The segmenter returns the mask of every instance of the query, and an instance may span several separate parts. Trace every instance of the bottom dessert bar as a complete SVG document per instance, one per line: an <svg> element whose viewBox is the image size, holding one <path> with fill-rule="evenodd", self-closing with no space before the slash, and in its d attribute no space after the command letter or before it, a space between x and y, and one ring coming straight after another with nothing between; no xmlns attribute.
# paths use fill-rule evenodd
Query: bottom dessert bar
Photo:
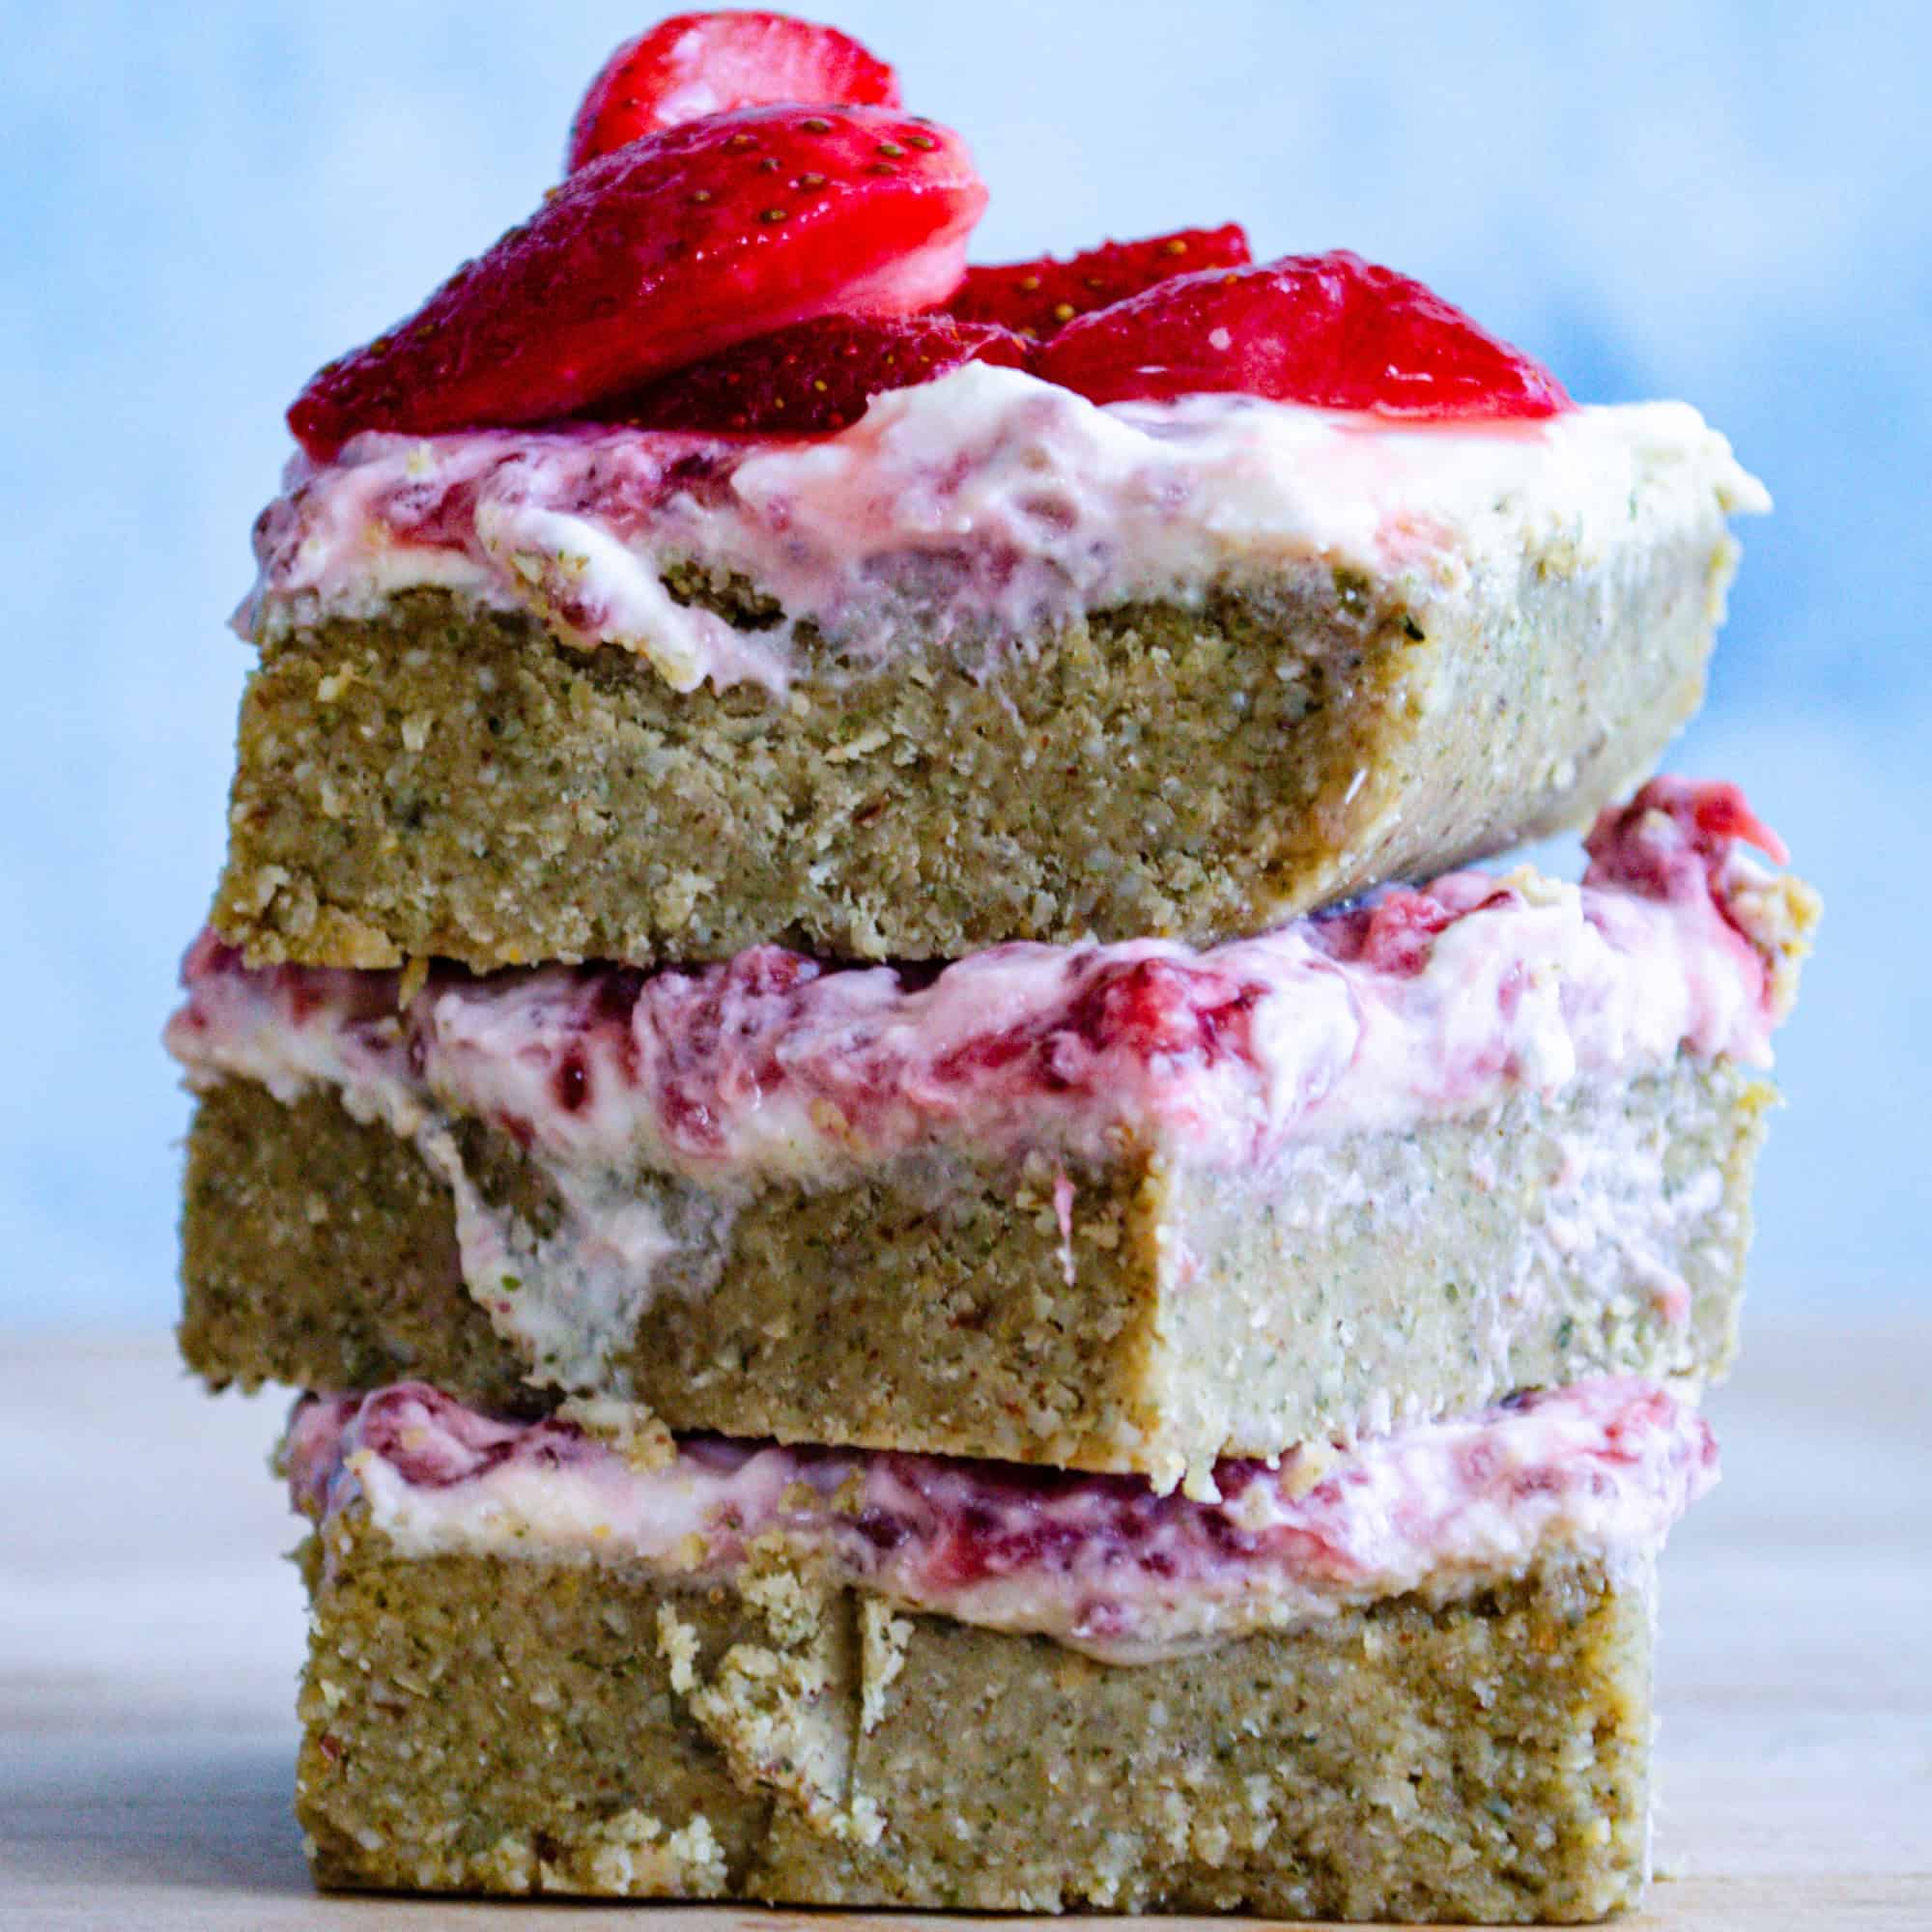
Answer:
<svg viewBox="0 0 1932 1932"><path fill-rule="evenodd" d="M1655 1555L1667 1522L1709 1482L1714 1451L1697 1416L1654 1386L1611 1380L1348 1451L1223 1468L1220 1503L1153 1496L1143 1483L937 1460L649 1439L605 1444L573 1425L493 1423L418 1385L303 1406L285 1451L298 1500L317 1522L301 1556L314 1602L297 1808L324 1886L1023 1911L1246 1911L1279 1917L1526 1922L1594 1920L1633 1904L1646 1878Z"/></svg>

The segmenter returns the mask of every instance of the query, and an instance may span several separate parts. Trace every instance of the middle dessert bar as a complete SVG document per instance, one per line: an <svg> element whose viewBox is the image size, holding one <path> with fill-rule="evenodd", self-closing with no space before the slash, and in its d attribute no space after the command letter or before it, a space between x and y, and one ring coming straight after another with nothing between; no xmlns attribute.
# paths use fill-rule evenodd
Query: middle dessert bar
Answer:
<svg viewBox="0 0 1932 1932"><path fill-rule="evenodd" d="M392 974L247 968L211 938L196 946L170 1042L204 1094L189 1148L184 1349L209 1379L352 1388L420 1375L468 1399L529 1413L580 1393L647 1402L672 1426L1147 1473L1165 1486L1215 1461L1479 1406L1516 1389L1607 1372L1715 1375L1730 1353L1771 1031L1787 1007L1811 898L1743 855L1741 837L1775 845L1729 789L1661 781L1594 832L1585 884L1465 873L1203 953L1171 943L993 950L936 974L824 968L773 948L692 975L562 968L476 979L443 971L411 995Z"/></svg>

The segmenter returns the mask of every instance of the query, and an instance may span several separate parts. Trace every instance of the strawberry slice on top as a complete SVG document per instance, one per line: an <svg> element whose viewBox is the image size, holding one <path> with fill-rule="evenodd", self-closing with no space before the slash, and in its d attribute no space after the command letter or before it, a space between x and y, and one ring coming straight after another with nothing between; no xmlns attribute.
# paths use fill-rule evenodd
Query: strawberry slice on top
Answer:
<svg viewBox="0 0 1932 1932"><path fill-rule="evenodd" d="M450 278L413 317L315 375L288 412L291 429L309 455L323 461L363 429L427 434L482 424L512 426L570 414L744 341L826 314L903 315L943 302L960 282L967 235L985 206L986 191L959 136L934 124L876 107L786 106L749 109L691 122L619 149L572 175L529 219Z"/></svg>
<svg viewBox="0 0 1932 1932"><path fill-rule="evenodd" d="M1177 276L1211 269L1246 266L1251 259L1247 238L1239 225L1231 223L1212 229L1184 230L1129 242L1107 242L1064 261L1049 257L1015 264L969 267L960 288L947 305L950 313L964 321L996 323L1032 340L1044 341L1077 317L1110 305Z"/></svg>
<svg viewBox="0 0 1932 1932"><path fill-rule="evenodd" d="M774 12L696 12L673 15L618 47L593 80L573 120L565 171L574 171L618 147L690 121L746 107L785 103L899 106L900 93L894 70L842 31Z"/></svg>
<svg viewBox="0 0 1932 1932"><path fill-rule="evenodd" d="M1420 283L1344 250L1174 278L1069 324L1037 352L1037 374L1097 402L1168 398L1203 392L1231 392L1413 420L1501 419L1548 416L1575 407L1557 380L1534 359L1493 335Z"/></svg>
<svg viewBox="0 0 1932 1932"><path fill-rule="evenodd" d="M1015 332L996 324L960 321L940 311L898 317L826 316L738 345L716 356L677 370L591 412L597 420L651 429L769 435L823 435L842 430L861 418L874 395L933 381L971 360L1024 368L1029 347Z"/></svg>

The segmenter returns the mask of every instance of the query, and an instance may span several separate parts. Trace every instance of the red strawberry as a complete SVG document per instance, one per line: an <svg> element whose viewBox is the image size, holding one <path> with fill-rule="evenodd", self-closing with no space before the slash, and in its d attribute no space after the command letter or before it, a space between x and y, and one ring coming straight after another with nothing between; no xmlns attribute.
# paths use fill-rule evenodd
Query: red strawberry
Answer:
<svg viewBox="0 0 1932 1932"><path fill-rule="evenodd" d="M1228 391L1406 418L1463 419L1547 416L1573 407L1564 389L1543 366L1492 335L1416 281L1341 251L1176 278L1071 324L1037 352L1037 373L1097 402Z"/></svg>
<svg viewBox="0 0 1932 1932"><path fill-rule="evenodd" d="M566 159L567 174L622 145L686 122L746 107L782 103L900 105L899 89L895 71L839 30L766 11L675 14L616 49L594 79L574 119Z"/></svg>
<svg viewBox="0 0 1932 1932"><path fill-rule="evenodd" d="M947 314L933 312L902 317L826 316L743 344L678 370L590 412L598 419L650 428L772 434L822 434L843 429L863 415L871 396L927 382L972 359L1024 367L1028 347L1014 332L994 324L959 322Z"/></svg>
<svg viewBox="0 0 1932 1932"><path fill-rule="evenodd" d="M738 343L828 312L900 315L943 301L959 282L966 237L987 199L964 143L948 129L883 109L794 107L752 109L687 124L619 150L572 176L526 223L451 277L410 321L315 375L288 413L292 430L310 455L326 459L356 432L375 428L426 435L474 424L519 424L571 413Z"/></svg>
<svg viewBox="0 0 1932 1932"><path fill-rule="evenodd" d="M1046 340L1078 316L1110 305L1176 276L1214 268L1244 266L1251 260L1246 235L1237 224L1208 230L1187 230L1132 242L1108 242L1063 262L1050 257L1011 265L969 267L960 289L946 306L961 320L998 323L1034 340Z"/></svg>
<svg viewBox="0 0 1932 1932"><path fill-rule="evenodd" d="M1434 939L1455 922L1456 915L1446 905L1426 892L1395 887L1367 910L1357 958L1376 971L1411 977L1419 973L1430 958Z"/></svg>
<svg viewBox="0 0 1932 1932"><path fill-rule="evenodd" d="M1261 989L1234 980L1214 967L1155 958L1106 965L1094 975L1067 1013L1064 1032L1080 1037L1097 1053L1117 1049L1143 1060L1201 1052L1211 1065L1223 1051L1224 1036L1240 1029L1231 1046L1242 1051L1246 1018Z"/></svg>

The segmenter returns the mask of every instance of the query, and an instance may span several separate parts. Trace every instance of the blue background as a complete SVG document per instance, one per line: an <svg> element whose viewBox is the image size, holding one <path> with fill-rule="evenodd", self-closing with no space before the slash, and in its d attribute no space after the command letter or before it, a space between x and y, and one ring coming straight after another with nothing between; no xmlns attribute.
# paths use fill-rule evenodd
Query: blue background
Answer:
<svg viewBox="0 0 1932 1932"><path fill-rule="evenodd" d="M1778 498L1776 518L1753 523L1707 711L1673 756L1679 769L1741 779L1829 900L1824 944L1779 1062L1790 1101L1762 1168L1757 1293L1779 1309L1877 1308L1925 1292L1927 918L1920 833L1932 794L1932 667L1926 646L1932 152L1919 83L1932 53L1932 12L1905 6L1424 6L992 0L948 9L875 2L820 7L900 66L909 103L966 131L994 194L975 253L988 260L1237 217L1263 255L1345 244L1416 273L1550 362L1581 399L1688 396L1723 429ZM194 7L0 1L6 58L0 565L8 594L0 843L6 895L0 987L11 1037L0 1144L0 1321L159 1325L173 1315L175 1187L185 1105L156 1042L180 952L201 920L219 858L236 702L248 656L222 622L251 577L247 531L289 448L279 413L317 363L409 311L452 266L527 212L554 175L571 108L609 47L654 16L634 5L206 0Z"/></svg>

